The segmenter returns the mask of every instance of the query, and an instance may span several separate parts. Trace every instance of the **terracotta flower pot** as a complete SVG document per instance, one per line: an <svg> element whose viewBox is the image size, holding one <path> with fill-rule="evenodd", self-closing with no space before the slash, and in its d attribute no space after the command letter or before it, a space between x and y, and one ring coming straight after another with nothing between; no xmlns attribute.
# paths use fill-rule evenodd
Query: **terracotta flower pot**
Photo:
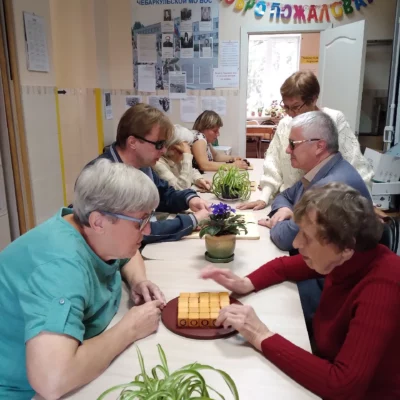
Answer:
<svg viewBox="0 0 400 400"><path fill-rule="evenodd" d="M221 260L222 259L228 259L232 257L234 253L236 242L236 235L213 236L206 234L205 237L206 248L209 258L213 258Z"/></svg>

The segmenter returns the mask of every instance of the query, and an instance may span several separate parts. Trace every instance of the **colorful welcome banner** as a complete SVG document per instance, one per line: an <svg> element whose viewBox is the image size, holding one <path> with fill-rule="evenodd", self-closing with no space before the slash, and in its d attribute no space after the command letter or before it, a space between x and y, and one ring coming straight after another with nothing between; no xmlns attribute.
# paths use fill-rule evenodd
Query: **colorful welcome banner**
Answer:
<svg viewBox="0 0 400 400"><path fill-rule="evenodd" d="M327 22L331 22L330 14L336 19L340 19L345 15L353 13L355 9L359 11L373 2L373 0L348 0L336 1L330 4L316 5L303 5L285 4L277 2L267 2L264 0L224 0L226 4L231 5L235 2L234 10L245 12L254 8L255 16L260 18L267 14L268 6L269 8L269 16L272 21L275 17L278 22L281 18L284 22L288 22L292 18L295 23Z"/></svg>

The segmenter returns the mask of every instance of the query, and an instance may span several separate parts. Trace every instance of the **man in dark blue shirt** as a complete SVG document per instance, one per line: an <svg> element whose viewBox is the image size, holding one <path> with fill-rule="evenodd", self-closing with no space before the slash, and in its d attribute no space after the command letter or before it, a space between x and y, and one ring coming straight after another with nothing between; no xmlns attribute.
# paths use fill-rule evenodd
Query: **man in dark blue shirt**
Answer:
<svg viewBox="0 0 400 400"><path fill-rule="evenodd" d="M209 210L207 203L197 195L195 191L191 189L177 191L158 176L152 168L165 152L165 143L172 133L173 126L166 115L157 109L147 104L139 103L126 111L119 122L116 141L102 154L96 159L92 161L87 165L94 163L98 158L106 158L114 162L122 162L139 169L150 177L158 189L160 201L157 211L172 213L179 213L190 208L194 214L179 214L176 218L168 220L151 222L151 234L143 239L143 245L160 241L174 241L190 234L197 226L200 221L208 216Z"/></svg>

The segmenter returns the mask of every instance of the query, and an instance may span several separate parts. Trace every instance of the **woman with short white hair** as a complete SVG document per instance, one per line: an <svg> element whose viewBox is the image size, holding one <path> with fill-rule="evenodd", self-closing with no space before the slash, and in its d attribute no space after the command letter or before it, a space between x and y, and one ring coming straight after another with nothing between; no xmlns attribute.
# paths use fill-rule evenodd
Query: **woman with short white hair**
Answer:
<svg viewBox="0 0 400 400"><path fill-rule="evenodd" d="M144 234L150 234L149 221L159 202L159 194L151 179L141 171L122 163L113 163L103 159L83 170L76 183L75 190L74 209L62 208L50 219L21 236L0 253L0 308L2 312L2 322L0 326L0 398L15 399L32 398L36 392L45 398L57 398L94 380L108 367L112 360L132 343L156 331L165 299L158 287L147 279L143 261L138 251ZM121 278L127 282L135 306L110 329L104 331L118 310L121 297Z"/></svg>
<svg viewBox="0 0 400 400"><path fill-rule="evenodd" d="M181 190L188 189L194 184L200 188L207 190L211 190L211 182L203 177L199 171L192 166L193 160L193 156L191 152L191 145L194 139L194 135L192 131L180 125L174 125L174 131L171 139L167 141L166 145L167 151L163 156L156 164L154 168L158 175L176 189Z"/></svg>

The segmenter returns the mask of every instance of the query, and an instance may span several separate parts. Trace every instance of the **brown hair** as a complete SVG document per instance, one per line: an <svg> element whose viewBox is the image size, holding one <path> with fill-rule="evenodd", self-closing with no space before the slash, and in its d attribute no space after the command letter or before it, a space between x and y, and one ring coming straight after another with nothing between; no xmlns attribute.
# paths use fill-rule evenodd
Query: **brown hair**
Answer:
<svg viewBox="0 0 400 400"><path fill-rule="evenodd" d="M337 246L342 251L345 249L353 249L357 251L365 251L374 248L379 242L382 236L383 226L375 212L371 200L364 197L356 190L346 184L334 182L326 185L313 188L307 191L296 205L294 209L294 219L297 224L305 217L308 218L311 212L316 212L317 236L321 243L330 243Z"/></svg>
<svg viewBox="0 0 400 400"><path fill-rule="evenodd" d="M128 137L134 135L143 138L145 138L157 123L160 127L160 137L165 138L166 141L172 136L173 130L173 126L168 117L161 111L147 104L142 103L138 103L127 110L120 119L117 130L116 144L120 147L125 148Z"/></svg>
<svg viewBox="0 0 400 400"><path fill-rule="evenodd" d="M207 129L212 129L217 127L219 128L223 126L223 123L221 118L218 113L215 112L210 110L207 110L198 116L193 126L193 130L195 130L199 132L202 132Z"/></svg>
<svg viewBox="0 0 400 400"><path fill-rule="evenodd" d="M288 77L285 81L281 87L280 90L282 98L287 97L293 97L300 96L303 102L309 104L313 102L319 96L320 90L320 86L317 78L313 72L309 71L301 71L293 73L290 77Z"/></svg>

